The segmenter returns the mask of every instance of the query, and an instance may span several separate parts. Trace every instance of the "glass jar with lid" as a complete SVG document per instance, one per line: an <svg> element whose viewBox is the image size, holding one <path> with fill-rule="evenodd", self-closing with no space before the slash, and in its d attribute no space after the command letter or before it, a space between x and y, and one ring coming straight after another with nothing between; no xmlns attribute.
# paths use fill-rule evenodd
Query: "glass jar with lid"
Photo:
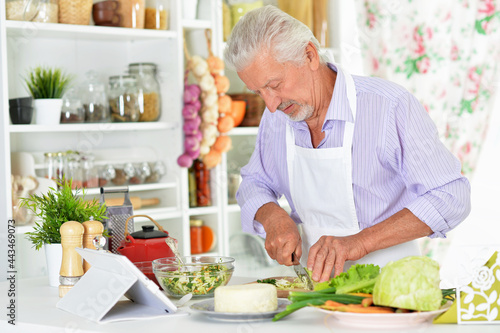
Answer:
<svg viewBox="0 0 500 333"><path fill-rule="evenodd" d="M67 161L65 173L66 180L72 182L71 185L72 189L82 188L82 171L80 163L80 155L75 152L67 152Z"/></svg>
<svg viewBox="0 0 500 333"><path fill-rule="evenodd" d="M6 0L6 18L10 20L31 21L35 22L58 23L58 16L59 8L57 0L40 0L36 1L30 0Z"/></svg>
<svg viewBox="0 0 500 333"><path fill-rule="evenodd" d="M141 183L136 179L138 179L137 174L136 168L134 166L131 162L127 162L129 163L125 163L124 167L124 171L129 184L137 184Z"/></svg>
<svg viewBox="0 0 500 333"><path fill-rule="evenodd" d="M124 75L122 76L113 76L109 78L109 94L108 94L111 117L112 121L117 122L137 122L141 114L139 103L139 91L137 85L137 81L134 76Z"/></svg>
<svg viewBox="0 0 500 333"><path fill-rule="evenodd" d="M134 165L135 167L135 175L131 178L129 179L129 183L132 184L140 184L145 183L146 179L151 176L151 169L148 162L142 162Z"/></svg>
<svg viewBox="0 0 500 333"><path fill-rule="evenodd" d="M51 152L46 152L44 155L44 176L45 178L54 180L56 179L55 172L55 160L56 154Z"/></svg>
<svg viewBox="0 0 500 333"><path fill-rule="evenodd" d="M129 74L133 76L137 79L137 84L139 91L139 105L141 114L139 120L144 122L149 121L155 121L159 119L161 107L160 86L156 76L157 70L157 66L152 63L134 63L129 65Z"/></svg>
<svg viewBox="0 0 500 333"><path fill-rule="evenodd" d="M166 170L165 166L162 161L156 161L155 163L150 165L150 171L151 169L150 175L146 178L145 182L148 183L155 183L159 182L166 172Z"/></svg>
<svg viewBox="0 0 500 333"><path fill-rule="evenodd" d="M116 173L115 169L112 164L106 164L99 169L99 187L103 187L109 185L109 182L116 177Z"/></svg>
<svg viewBox="0 0 500 333"><path fill-rule="evenodd" d="M144 28L145 14L145 0L118 0L119 4L118 9L118 13L121 18L120 27L142 29Z"/></svg>
<svg viewBox="0 0 500 333"><path fill-rule="evenodd" d="M84 111L80 97L76 90L74 88L70 88L64 95L62 99L63 101L61 109L61 114L60 123L83 123L85 119L84 115Z"/></svg>
<svg viewBox="0 0 500 333"><path fill-rule="evenodd" d="M145 19L145 29L167 30L169 25L169 5L168 0L146 0Z"/></svg>
<svg viewBox="0 0 500 333"><path fill-rule="evenodd" d="M81 157L82 176L83 180L83 188L93 188L98 187L99 181L98 169L95 167L94 163L95 157L91 154L83 154Z"/></svg>
<svg viewBox="0 0 500 333"><path fill-rule="evenodd" d="M66 152L57 152L55 156L54 173L56 181L62 182L66 180L65 174L67 158L67 156Z"/></svg>
<svg viewBox="0 0 500 333"><path fill-rule="evenodd" d="M86 81L80 88L82 104L85 111L85 122L93 123L102 122L110 122L110 112L106 90L105 84L99 80L98 75L95 71L90 71L86 73Z"/></svg>
<svg viewBox="0 0 500 333"><path fill-rule="evenodd" d="M124 185L128 182L128 177L125 171L124 166L123 164L115 164L113 165L114 171L114 175L111 180L112 184L118 186Z"/></svg>

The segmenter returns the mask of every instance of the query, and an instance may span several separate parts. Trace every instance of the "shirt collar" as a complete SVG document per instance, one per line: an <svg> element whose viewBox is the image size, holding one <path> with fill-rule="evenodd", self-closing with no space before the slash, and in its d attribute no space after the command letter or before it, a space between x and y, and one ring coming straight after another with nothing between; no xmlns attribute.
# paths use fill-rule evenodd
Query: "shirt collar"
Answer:
<svg viewBox="0 0 500 333"><path fill-rule="evenodd" d="M352 114L347 98L346 84L345 77L343 72L338 70L337 66L331 63L327 63L329 68L337 73L337 76L332 96L322 128L324 130L329 128L333 125L328 125L331 121L338 120L349 121L353 122ZM297 122L289 121L292 126L298 129L308 129L306 122L304 121Z"/></svg>

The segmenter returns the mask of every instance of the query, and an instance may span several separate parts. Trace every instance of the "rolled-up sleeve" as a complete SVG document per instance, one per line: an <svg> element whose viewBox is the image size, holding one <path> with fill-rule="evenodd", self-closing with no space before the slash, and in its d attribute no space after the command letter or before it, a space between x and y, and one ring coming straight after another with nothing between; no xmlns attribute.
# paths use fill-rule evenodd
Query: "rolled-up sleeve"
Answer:
<svg viewBox="0 0 500 333"><path fill-rule="evenodd" d="M471 209L469 181L461 173L461 165L457 158L450 152L440 140L436 127L425 110L415 97L407 93L400 97L389 116L389 124L394 124L393 130L388 126L387 135L388 159L394 168L398 169L408 190L416 195L415 199L404 206L434 231L429 237L445 237L446 233L454 228L467 217Z"/></svg>
<svg viewBox="0 0 500 333"><path fill-rule="evenodd" d="M243 231L265 237L265 231L262 225L254 219L258 209L267 203L272 202L278 204L278 199L282 194L277 192L276 175L276 167L274 159L272 139L268 138L274 134L270 112L266 109L261 120L256 140L255 148L248 164L241 169L242 181L236 195L237 201L241 209L241 222Z"/></svg>

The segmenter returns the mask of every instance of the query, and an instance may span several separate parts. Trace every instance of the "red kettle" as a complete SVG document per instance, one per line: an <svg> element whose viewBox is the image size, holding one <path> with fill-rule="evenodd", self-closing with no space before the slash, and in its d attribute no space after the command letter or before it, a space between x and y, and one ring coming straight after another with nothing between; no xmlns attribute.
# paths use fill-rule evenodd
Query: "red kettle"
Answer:
<svg viewBox="0 0 500 333"><path fill-rule="evenodd" d="M170 257L175 257L172 251L165 241L167 237L170 237L167 231L166 231L152 218L146 215L132 215L127 220L125 224L125 239L122 240L117 250L121 254L127 257L130 261L135 262L152 261L159 258ZM142 230L129 234L127 226L129 220L134 217L145 217L149 219L157 226L159 230L154 230L154 226L150 225L146 225L142 226ZM173 240L177 243L177 240Z"/></svg>

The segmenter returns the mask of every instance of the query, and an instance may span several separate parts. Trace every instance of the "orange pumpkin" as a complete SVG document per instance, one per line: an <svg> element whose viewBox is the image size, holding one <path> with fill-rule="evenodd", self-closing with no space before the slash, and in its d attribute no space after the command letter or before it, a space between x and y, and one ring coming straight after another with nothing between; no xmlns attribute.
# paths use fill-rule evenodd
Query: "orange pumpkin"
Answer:
<svg viewBox="0 0 500 333"><path fill-rule="evenodd" d="M244 118L246 111L246 101L233 100L231 104L231 116L234 120L234 127L235 127L239 126L242 122Z"/></svg>

